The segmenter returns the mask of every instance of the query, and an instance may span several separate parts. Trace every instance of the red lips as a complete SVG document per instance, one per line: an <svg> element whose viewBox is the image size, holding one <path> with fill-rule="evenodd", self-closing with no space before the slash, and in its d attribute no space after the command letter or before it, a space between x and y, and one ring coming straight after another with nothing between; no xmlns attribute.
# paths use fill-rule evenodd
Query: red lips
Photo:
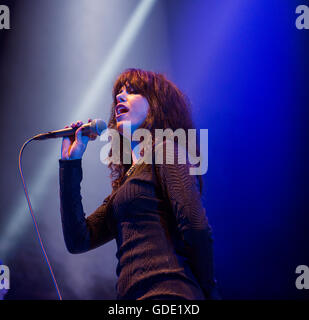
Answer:
<svg viewBox="0 0 309 320"><path fill-rule="evenodd" d="M118 104L115 108L116 117L117 117L123 114L128 112L129 110L130 109L123 104Z"/></svg>

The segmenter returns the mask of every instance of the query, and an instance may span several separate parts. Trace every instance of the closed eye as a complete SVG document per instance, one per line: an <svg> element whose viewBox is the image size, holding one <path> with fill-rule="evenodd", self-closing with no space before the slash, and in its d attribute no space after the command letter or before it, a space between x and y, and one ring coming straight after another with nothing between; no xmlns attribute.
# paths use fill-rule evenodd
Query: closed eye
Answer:
<svg viewBox="0 0 309 320"><path fill-rule="evenodd" d="M136 89L135 89L128 85L129 86L123 87L121 88L116 96L117 97L119 95L123 94L125 90L127 94L140 94L140 92Z"/></svg>
<svg viewBox="0 0 309 320"><path fill-rule="evenodd" d="M138 90L130 86L127 86L126 89L127 93L130 94L139 94Z"/></svg>

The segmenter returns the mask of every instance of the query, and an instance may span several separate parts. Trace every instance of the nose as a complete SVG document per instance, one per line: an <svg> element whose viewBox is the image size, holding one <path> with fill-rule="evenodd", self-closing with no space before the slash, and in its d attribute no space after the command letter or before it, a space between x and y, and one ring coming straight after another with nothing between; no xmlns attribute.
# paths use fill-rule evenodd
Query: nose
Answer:
<svg viewBox="0 0 309 320"><path fill-rule="evenodd" d="M125 92L123 91L116 96L117 103L124 102L126 101L125 94Z"/></svg>

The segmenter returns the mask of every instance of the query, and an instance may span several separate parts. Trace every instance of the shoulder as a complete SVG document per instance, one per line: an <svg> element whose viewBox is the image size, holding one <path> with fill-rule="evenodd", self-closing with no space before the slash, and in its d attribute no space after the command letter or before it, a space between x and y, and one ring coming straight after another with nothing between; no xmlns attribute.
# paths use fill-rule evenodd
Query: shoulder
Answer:
<svg viewBox="0 0 309 320"><path fill-rule="evenodd" d="M175 141L170 139L166 139L166 140L160 142L155 145L154 152L154 158L155 164L160 165L166 165L170 164L172 165L183 164L190 165L190 164L188 160L188 154L185 146L176 142Z"/></svg>
<svg viewBox="0 0 309 320"><path fill-rule="evenodd" d="M171 185L184 184L188 187L197 187L198 190L200 190L200 176L194 174L195 165L191 164L189 160L189 155L187 150L185 146L174 141L175 140L166 139L166 140L155 145L154 152L153 161L157 171L166 184L170 185L166 187L171 187Z"/></svg>

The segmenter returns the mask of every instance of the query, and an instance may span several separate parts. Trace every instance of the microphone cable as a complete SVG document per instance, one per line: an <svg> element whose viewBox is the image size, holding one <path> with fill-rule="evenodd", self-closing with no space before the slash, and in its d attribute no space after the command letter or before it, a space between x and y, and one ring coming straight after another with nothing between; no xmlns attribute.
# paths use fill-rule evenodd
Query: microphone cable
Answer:
<svg viewBox="0 0 309 320"><path fill-rule="evenodd" d="M33 212L32 207L28 193L24 179L23 174L22 167L21 162L22 164L22 154L25 148L30 142L34 140L34 137L31 138L25 142L21 148L19 155L19 170L23 186L23 187L27 201L30 212L34 225L38 238L39 243L48 267L50 273L55 287L58 295L59 300L62 300L62 297L52 268L50 263L46 252L41 238L37 223Z"/></svg>

